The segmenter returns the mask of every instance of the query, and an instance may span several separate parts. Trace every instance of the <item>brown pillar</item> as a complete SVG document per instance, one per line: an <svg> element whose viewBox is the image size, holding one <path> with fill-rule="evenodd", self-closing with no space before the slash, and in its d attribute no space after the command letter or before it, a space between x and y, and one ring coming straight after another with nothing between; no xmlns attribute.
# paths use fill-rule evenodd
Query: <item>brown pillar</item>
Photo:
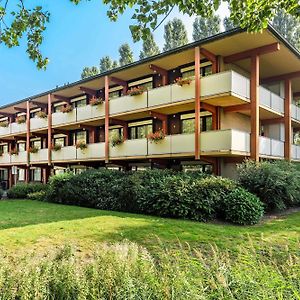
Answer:
<svg viewBox="0 0 300 300"><path fill-rule="evenodd" d="M26 168L25 166L25 182L28 183L30 182L30 169L28 165Z"/></svg>
<svg viewBox="0 0 300 300"><path fill-rule="evenodd" d="M259 56L254 54L251 58L251 73L250 84L251 118L251 126L250 147L250 155L251 159L255 161L259 161Z"/></svg>
<svg viewBox="0 0 300 300"><path fill-rule="evenodd" d="M51 169L48 165L47 167L43 168L43 184L44 184L48 183L50 175Z"/></svg>
<svg viewBox="0 0 300 300"><path fill-rule="evenodd" d="M292 136L291 115L291 106L292 96L291 85L291 81L290 79L286 79L284 85L285 83L285 90L284 113L284 117L285 135L284 152L284 156L287 161L291 161L291 144Z"/></svg>
<svg viewBox="0 0 300 300"><path fill-rule="evenodd" d="M124 140L128 140L128 124L124 124L123 129L123 138Z"/></svg>
<svg viewBox="0 0 300 300"><path fill-rule="evenodd" d="M51 94L48 94L48 130L47 134L48 134L47 138L48 142L48 165L52 165L51 164L52 157L51 159L52 153L52 118L52 98Z"/></svg>
<svg viewBox="0 0 300 300"><path fill-rule="evenodd" d="M30 103L28 100L26 103L26 142L27 160L27 166L29 166L30 162Z"/></svg>
<svg viewBox="0 0 300 300"><path fill-rule="evenodd" d="M195 47L195 159L198 160L200 159L200 49L199 47Z"/></svg>
<svg viewBox="0 0 300 300"><path fill-rule="evenodd" d="M13 185L13 178L12 171L12 167L9 167L8 170L8 188L11 188Z"/></svg>
<svg viewBox="0 0 300 300"><path fill-rule="evenodd" d="M109 161L109 77L107 76L105 76L105 162L108 163Z"/></svg>

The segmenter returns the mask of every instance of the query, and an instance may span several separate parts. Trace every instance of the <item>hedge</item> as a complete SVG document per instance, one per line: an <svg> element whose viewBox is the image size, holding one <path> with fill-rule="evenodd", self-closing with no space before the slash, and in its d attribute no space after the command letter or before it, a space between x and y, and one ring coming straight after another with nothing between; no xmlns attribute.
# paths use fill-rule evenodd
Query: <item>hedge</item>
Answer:
<svg viewBox="0 0 300 300"><path fill-rule="evenodd" d="M245 197L231 193L237 188L237 183L229 179L218 177L184 173L167 170L148 170L131 173L112 170L100 169L98 170L90 170L77 175L68 173L51 177L45 197L45 201L97 208L100 209L141 213L165 217L180 218L201 221L207 221L217 218L240 224L253 224L259 221L261 216L262 206L252 194L246 192L243 188L239 188ZM240 221L235 214L228 214L225 209L228 202L232 204L236 201L243 210L243 216ZM244 207L249 208L249 216L247 211ZM41 194L33 195L39 198ZM251 196L249 201L246 196Z"/></svg>
<svg viewBox="0 0 300 300"><path fill-rule="evenodd" d="M7 192L7 196L8 198L17 199L23 199L27 198L28 194L37 192L44 191L47 189L47 185L46 185L39 183L19 183L14 186L10 188Z"/></svg>

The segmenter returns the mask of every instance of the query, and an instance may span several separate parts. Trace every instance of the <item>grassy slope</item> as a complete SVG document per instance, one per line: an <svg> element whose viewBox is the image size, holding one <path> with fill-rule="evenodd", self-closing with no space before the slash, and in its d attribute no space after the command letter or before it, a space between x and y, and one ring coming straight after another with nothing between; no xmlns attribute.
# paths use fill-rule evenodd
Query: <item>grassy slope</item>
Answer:
<svg viewBox="0 0 300 300"><path fill-rule="evenodd" d="M58 246L64 244L76 244L84 252L94 248L96 243L104 241L108 242L119 241L126 239L133 241L153 249L159 242L172 246L177 246L179 241L183 243L187 242L193 246L202 246L206 247L210 244L217 244L220 248L235 249L240 245L249 245L249 236L255 245L271 244L277 247L288 243L291 249L297 250L297 241L300 236L300 213L294 213L286 217L274 218L252 227L244 227L220 224L204 223L159 218L155 217L114 212L103 211L92 209L46 203L25 200L19 201L11 200L7 201L0 201L0 248L10 251L41 250L46 249L50 246Z"/></svg>

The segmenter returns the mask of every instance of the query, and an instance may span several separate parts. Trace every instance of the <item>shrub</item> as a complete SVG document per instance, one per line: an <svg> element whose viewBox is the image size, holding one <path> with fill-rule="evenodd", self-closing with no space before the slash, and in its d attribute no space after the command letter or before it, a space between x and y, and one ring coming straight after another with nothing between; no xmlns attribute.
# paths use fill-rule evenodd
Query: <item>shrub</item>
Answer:
<svg viewBox="0 0 300 300"><path fill-rule="evenodd" d="M33 193L29 193L27 196L28 199L40 201L44 201L46 196L46 191L44 190L40 191L34 192Z"/></svg>
<svg viewBox="0 0 300 300"><path fill-rule="evenodd" d="M222 208L224 209L225 219L233 223L241 225L252 225L258 223L264 213L263 204L258 197L252 194L244 189L240 187L233 190L228 194L224 198L222 202Z"/></svg>
<svg viewBox="0 0 300 300"><path fill-rule="evenodd" d="M65 104L67 105L62 106L60 110L62 113L69 113L73 111L73 106L69 104Z"/></svg>
<svg viewBox="0 0 300 300"><path fill-rule="evenodd" d="M85 141L81 140L82 141L78 141L76 144L76 149L84 150L87 149L88 146L87 145Z"/></svg>
<svg viewBox="0 0 300 300"><path fill-rule="evenodd" d="M40 112L37 112L36 116L39 118L45 119L46 117L47 119L47 113L43 111L38 111Z"/></svg>
<svg viewBox="0 0 300 300"><path fill-rule="evenodd" d="M0 187L0 200L2 197L4 192Z"/></svg>
<svg viewBox="0 0 300 300"><path fill-rule="evenodd" d="M18 183L7 191L7 196L8 198L17 199L23 199L27 198L28 194L37 192L42 191L47 189L47 186L43 184L39 183Z"/></svg>
<svg viewBox="0 0 300 300"><path fill-rule="evenodd" d="M4 127L4 128L9 126L9 122L7 121L1 121L0 123L0 127Z"/></svg>
<svg viewBox="0 0 300 300"><path fill-rule="evenodd" d="M22 124L26 122L26 117L23 115L19 116L16 118L17 125L18 124Z"/></svg>
<svg viewBox="0 0 300 300"><path fill-rule="evenodd" d="M300 204L300 172L295 169L292 164L281 162L270 162L266 161L258 163L251 161L247 161L238 166L238 181L245 189L254 194L257 195L264 204L267 211L282 210L290 206Z"/></svg>

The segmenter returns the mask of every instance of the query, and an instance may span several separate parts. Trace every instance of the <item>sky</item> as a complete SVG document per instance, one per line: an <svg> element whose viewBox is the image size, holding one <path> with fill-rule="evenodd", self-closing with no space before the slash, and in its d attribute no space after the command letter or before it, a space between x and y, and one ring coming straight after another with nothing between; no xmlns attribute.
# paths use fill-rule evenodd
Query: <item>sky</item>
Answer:
<svg viewBox="0 0 300 300"><path fill-rule="evenodd" d="M109 55L114 59L118 59L118 47L125 42L129 43L134 52L135 59L138 59L141 48L141 42L133 44L130 31L128 26L132 23L130 10L119 18L117 22L111 22L106 15L107 7L100 1L83 1L77 6L66 0L31 0L32 5L38 4L51 13L50 22L47 26L42 47L42 54L50 59L46 71L38 70L35 65L28 57L26 53L26 41L22 40L19 47L9 49L0 43L0 105L2 105L28 97L80 79L80 75L83 67L97 65L102 56ZM165 21L177 17L182 18L187 29L190 42L192 40L192 25L194 18L182 15L175 9ZM163 44L163 24L154 33L155 40L162 50ZM229 13L226 6L222 5L218 13L222 18Z"/></svg>

